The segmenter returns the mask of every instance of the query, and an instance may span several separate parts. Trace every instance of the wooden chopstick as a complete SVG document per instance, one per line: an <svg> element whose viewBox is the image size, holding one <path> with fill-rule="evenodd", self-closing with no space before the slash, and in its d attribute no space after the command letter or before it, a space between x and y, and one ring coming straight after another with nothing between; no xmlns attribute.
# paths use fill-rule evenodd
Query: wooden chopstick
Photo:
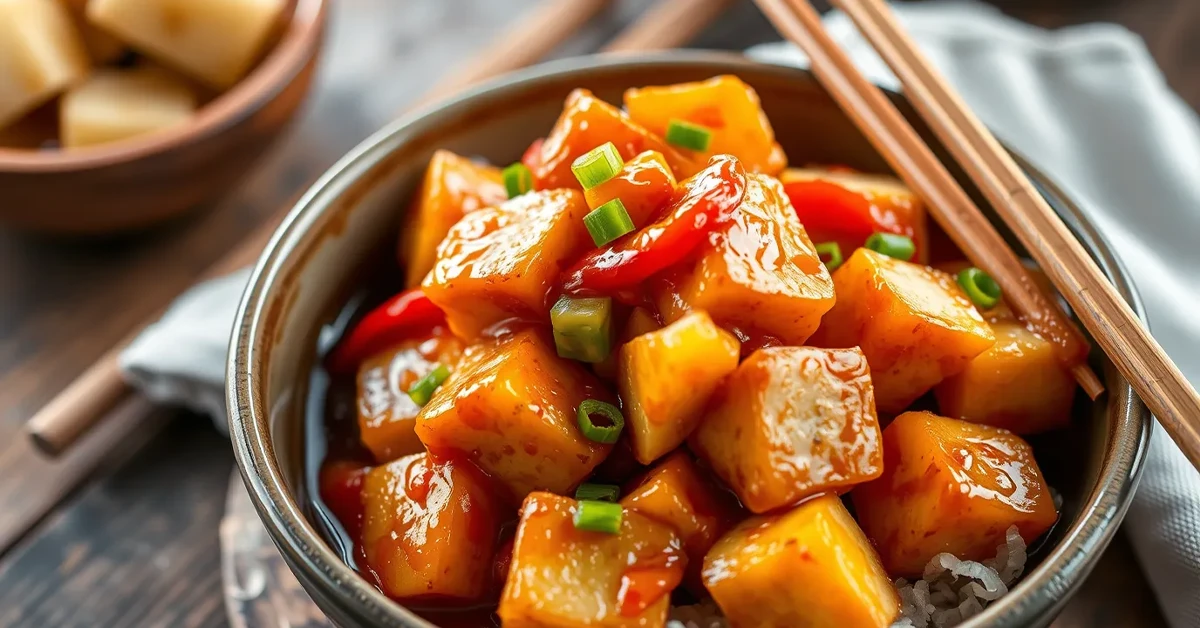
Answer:
<svg viewBox="0 0 1200 628"><path fill-rule="evenodd" d="M107 352L28 421L24 429L38 449L49 456L61 456L82 436L94 427L122 400L133 392L122 378L118 362L120 354L142 329L157 321L162 315L161 309L130 335ZM613 0L546 0L493 45L478 54L461 70L437 85L420 102L446 96L478 80L530 64L563 43ZM654 48L673 48L686 43L706 24L690 17L682 28L678 22L678 5L686 5L694 15L706 16L709 23L730 0L661 0L613 40L623 50L638 50L652 42ZM201 281L225 274L254 263L275 231L285 211L267 220L204 273ZM664 5L674 5L671 11Z"/></svg>
<svg viewBox="0 0 1200 628"><path fill-rule="evenodd" d="M1064 312L1039 287L999 233L882 91L865 78L824 30L818 12L805 0L755 0L759 6L781 33L798 46L809 56L813 72L843 109L898 174L926 201L932 215L974 264L988 272L1002 288L1009 303L1036 332L1053 341L1063 362L1071 365L1077 381L1094 400L1104 390L1101 381L1080 358L1087 350L1086 342Z"/></svg>
<svg viewBox="0 0 1200 628"><path fill-rule="evenodd" d="M620 33L604 47L605 52L662 50L682 46L696 37L726 9L732 4L733 0L663 0L647 10L642 19ZM671 30L667 32L661 27L666 24L671 24Z"/></svg>
<svg viewBox="0 0 1200 628"><path fill-rule="evenodd" d="M1200 396L1036 189L1005 150L916 46L889 8L881 0L834 0L849 16L898 77L916 108L1074 309L1079 318L1194 466L1200 469Z"/></svg>

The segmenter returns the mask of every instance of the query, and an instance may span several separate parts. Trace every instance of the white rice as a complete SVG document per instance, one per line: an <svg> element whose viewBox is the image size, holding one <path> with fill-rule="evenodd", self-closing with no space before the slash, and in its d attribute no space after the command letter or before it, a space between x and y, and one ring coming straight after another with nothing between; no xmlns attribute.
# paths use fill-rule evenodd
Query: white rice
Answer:
<svg viewBox="0 0 1200 628"><path fill-rule="evenodd" d="M995 558L979 562L961 560L948 553L937 554L927 565L921 580L911 584L901 577L894 582L901 599L901 614L891 628L950 628L981 612L990 603L1008 592L1009 588L1023 573L1027 559L1026 546L1016 527L1012 526L1006 532L1005 544L998 546ZM731 628L717 606L709 599L698 604L672 607L666 628Z"/></svg>

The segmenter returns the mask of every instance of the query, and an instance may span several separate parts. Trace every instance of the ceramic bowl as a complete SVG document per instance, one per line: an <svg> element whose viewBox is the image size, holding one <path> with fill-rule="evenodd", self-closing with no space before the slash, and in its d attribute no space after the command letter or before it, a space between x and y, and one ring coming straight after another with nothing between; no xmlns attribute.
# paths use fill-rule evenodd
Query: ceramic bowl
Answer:
<svg viewBox="0 0 1200 628"><path fill-rule="evenodd" d="M885 164L807 71L758 64L733 54L670 52L650 55L585 57L557 62L503 77L447 102L406 117L369 138L328 172L294 208L257 264L240 307L228 365L228 406L237 460L255 506L290 567L320 607L343 626L417 627L430 625L384 595L340 560L307 517L303 444L304 407L319 329L331 320L356 282L356 270L375 252L391 250L403 212L432 152L439 147L503 164L515 160L529 142L552 126L570 89L583 86L614 103L626 87L679 82L732 72L755 87L792 163L841 163L869 171L887 172ZM1135 487L1148 442L1150 417L1131 389L1102 355L1096 354L1092 364L1106 379L1108 393L1095 403L1080 401L1070 429L1032 440L1047 477L1063 496L1062 516L1016 589L965 625L1015 627L1047 624L1088 574L1115 533ZM1128 276L1081 212L1043 174L1027 167L1032 178L1127 299L1138 307ZM894 96L912 120L911 109Z"/></svg>
<svg viewBox="0 0 1200 628"><path fill-rule="evenodd" d="M287 126L310 89L328 15L329 0L295 0L280 35L258 65L239 83L201 108L189 122L144 137L76 150L36 150L0 148L0 223L22 230L59 234L105 234L147 227L200 207L231 189Z"/></svg>

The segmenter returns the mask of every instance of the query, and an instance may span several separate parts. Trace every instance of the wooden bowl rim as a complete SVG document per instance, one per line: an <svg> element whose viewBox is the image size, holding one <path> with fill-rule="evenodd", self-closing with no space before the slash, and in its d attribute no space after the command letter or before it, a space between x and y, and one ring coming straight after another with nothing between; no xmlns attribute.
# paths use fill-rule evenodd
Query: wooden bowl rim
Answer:
<svg viewBox="0 0 1200 628"><path fill-rule="evenodd" d="M247 76L199 110L195 116L184 124L139 138L79 149L33 150L0 148L0 171L20 173L49 173L85 170L143 159L218 135L259 110L274 99L297 78L315 52L328 16L329 0L296 0L285 32L268 54Z"/></svg>

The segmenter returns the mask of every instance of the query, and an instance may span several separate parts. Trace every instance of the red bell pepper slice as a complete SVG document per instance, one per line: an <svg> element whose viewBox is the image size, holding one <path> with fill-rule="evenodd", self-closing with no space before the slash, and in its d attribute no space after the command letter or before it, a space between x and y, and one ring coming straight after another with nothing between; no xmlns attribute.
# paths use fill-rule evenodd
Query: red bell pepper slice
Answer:
<svg viewBox="0 0 1200 628"><path fill-rule="evenodd" d="M445 322L445 314L419 288L403 292L391 298L365 315L350 333L346 335L330 354L328 365L331 371L339 373L351 371L372 355L390 346L405 340Z"/></svg>
<svg viewBox="0 0 1200 628"><path fill-rule="evenodd" d="M319 490L321 499L354 538L358 538L364 514L362 495L365 479L370 470L368 466L352 461L327 461L322 464L319 474Z"/></svg>
<svg viewBox="0 0 1200 628"><path fill-rule="evenodd" d="M563 275L563 291L573 294L611 294L619 290L635 286L684 258L705 241L709 233L732 218L734 212L740 205L746 189L746 175L743 167L737 159L729 155L717 155L712 158L706 168L681 184L682 191L660 220L604 248L591 252Z"/></svg>
<svg viewBox="0 0 1200 628"><path fill-rule="evenodd" d="M910 237L919 250L923 246L913 217L882 208L866 195L829 181L814 179L785 182L784 189L809 237L815 243L834 241L841 246L843 254L848 257L854 250L862 246L868 237L877 232L893 233Z"/></svg>

